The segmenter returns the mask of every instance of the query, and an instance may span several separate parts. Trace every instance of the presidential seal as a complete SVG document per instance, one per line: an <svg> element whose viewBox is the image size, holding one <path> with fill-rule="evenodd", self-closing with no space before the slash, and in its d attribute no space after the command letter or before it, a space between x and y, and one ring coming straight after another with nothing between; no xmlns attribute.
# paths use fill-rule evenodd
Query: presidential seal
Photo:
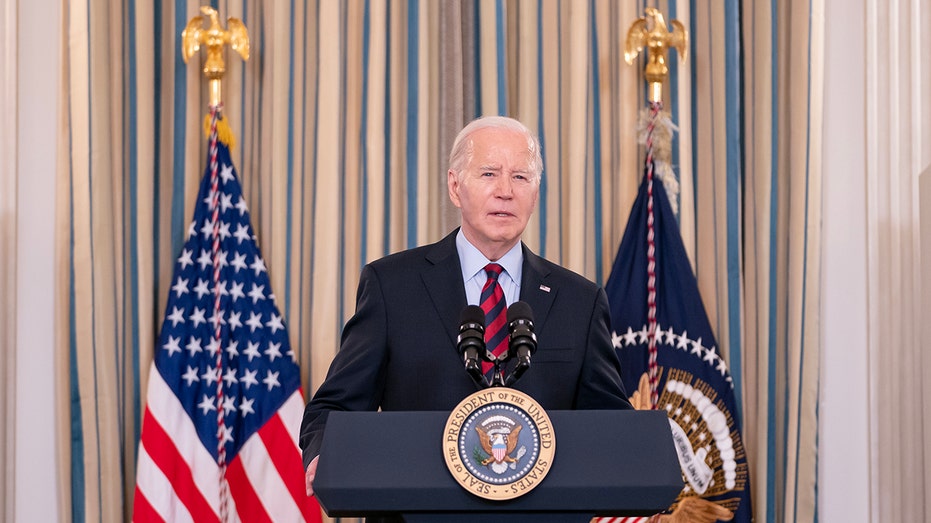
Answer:
<svg viewBox="0 0 931 523"><path fill-rule="evenodd" d="M449 471L462 487L480 497L492 500L506 500L516 498L535 488L544 478L551 467L555 450L555 436L549 417L541 406L531 397L519 391L503 387L494 387L477 392L465 398L451 413L445 426L443 441L444 456Z"/></svg>

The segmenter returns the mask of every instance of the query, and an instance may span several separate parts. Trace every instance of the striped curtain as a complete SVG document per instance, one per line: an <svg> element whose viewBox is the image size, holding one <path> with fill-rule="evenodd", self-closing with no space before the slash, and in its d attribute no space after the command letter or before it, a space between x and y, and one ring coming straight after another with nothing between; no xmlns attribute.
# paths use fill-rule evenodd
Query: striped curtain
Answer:
<svg viewBox="0 0 931 523"><path fill-rule="evenodd" d="M730 238L727 256L742 258L740 266L729 265L730 294L718 309L729 308L728 346L733 361L741 367L745 440L750 451L754 512L758 521L816 521L817 438L820 363L821 215L821 110L823 99L823 43L824 3L820 0L787 2L746 2L741 5L742 62L745 81L740 119L745 133L735 154L743 156L745 170L736 191L729 179L725 184L731 195L725 212L738 214L740 223ZM726 298L719 290L717 299Z"/></svg>
<svg viewBox="0 0 931 523"><path fill-rule="evenodd" d="M627 67L623 58L626 31L647 2L603 0L367 0L288 2L213 1L223 20L235 15L249 28L253 54L247 63L228 52L223 106L238 141L233 154L275 292L300 361L307 396L319 385L337 348L341 326L352 312L361 265L391 252L437 240L458 224L457 210L449 203L445 183L446 158L455 133L476 115L505 114L519 118L540 135L546 165L539 206L523 238L533 250L600 283L607 277L643 170L636 126L646 97L641 65ZM754 511L757 521L815 520L819 293L821 0L692 2L658 1L668 19L679 19L691 30L688 60L674 59L665 105L678 128L671 159L679 178L680 225L709 315L738 390L751 471ZM201 4L182 0L63 2L63 70L58 203L62 306L56 321L62 330L60 419L61 501L75 521L113 521L129 519L146 379L169 289L172 268L192 212L207 148L202 126L208 103L200 56L185 65L180 55L180 32Z"/></svg>

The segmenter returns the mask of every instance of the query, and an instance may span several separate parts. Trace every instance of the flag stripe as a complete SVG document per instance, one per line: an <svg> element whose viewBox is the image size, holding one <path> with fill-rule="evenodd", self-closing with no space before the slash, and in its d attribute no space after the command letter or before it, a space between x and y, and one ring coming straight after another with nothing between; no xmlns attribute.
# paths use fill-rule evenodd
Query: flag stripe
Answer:
<svg viewBox="0 0 931 523"><path fill-rule="evenodd" d="M245 520L250 522L273 522L253 487L243 466L243 456L242 452L227 468L227 476L231 497L236 500L237 513Z"/></svg>
<svg viewBox="0 0 931 523"><path fill-rule="evenodd" d="M187 447L188 454L183 462L191 470L193 481L201 493L205 495L211 507L219 507L219 500L217 488L216 462L207 449L200 445L193 445L189 443L200 441L193 423L184 410L177 398L164 380L159 371L153 366L149 380L147 411L151 411L151 416L154 421L153 428L163 433L163 441L153 441L160 444L169 443L175 448L183 446ZM146 429L144 425L142 437L144 443L146 439ZM179 443L176 447L172 441ZM170 433L173 437L169 438Z"/></svg>
<svg viewBox="0 0 931 523"><path fill-rule="evenodd" d="M142 446L157 468L172 481L174 493L197 521L217 520L217 516L204 495L200 490L190 466L178 450L173 440L153 416L151 412L147 407L143 422L145 429L141 437ZM143 471L140 466L140 476Z"/></svg>
<svg viewBox="0 0 931 523"><path fill-rule="evenodd" d="M259 431L259 435L267 450L269 457L277 470L280 477L289 479L285 483L285 487L289 492L296 505L304 515L305 519L309 519L309 513L305 488L303 480L304 474L302 462L294 457L300 455L294 436L297 434L297 430L289 430L285 424L285 413L281 412L273 418ZM296 392L288 402L290 404L297 403L304 404L300 392Z"/></svg>
<svg viewBox="0 0 931 523"><path fill-rule="evenodd" d="M138 451L137 480L133 518L137 522L160 521L167 521L183 523L194 521L190 513L175 493L172 483L155 463L142 444ZM211 520L218 520L214 516Z"/></svg>
<svg viewBox="0 0 931 523"><path fill-rule="evenodd" d="M264 433L276 444L280 445L280 440L288 438L286 433L282 439L278 429L283 427L278 416L273 416L244 446L240 454L240 458L244 473L250 479L250 483L256 495L273 521L292 521L300 519L300 501L294 497L292 489L294 481L289 487L283 480L282 471L291 472L291 480L303 480L302 465L298 454L292 451L290 444L280 449L266 443ZM291 499L283 495L286 491L291 493ZM291 466L281 466L285 462L289 462Z"/></svg>
<svg viewBox="0 0 931 523"><path fill-rule="evenodd" d="M150 504L143 493L142 489L137 489L134 498L133 504L134 510L133 521L136 523L146 523L165 522L165 519L155 511L154 507ZM178 521L177 519L172 521Z"/></svg>

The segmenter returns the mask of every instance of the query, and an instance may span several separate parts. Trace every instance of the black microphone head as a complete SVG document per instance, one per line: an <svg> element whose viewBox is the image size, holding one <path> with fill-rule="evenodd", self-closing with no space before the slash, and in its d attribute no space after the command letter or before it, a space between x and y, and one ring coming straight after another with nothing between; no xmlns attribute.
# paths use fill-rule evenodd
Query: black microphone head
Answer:
<svg viewBox="0 0 931 523"><path fill-rule="evenodd" d="M507 318L509 333L509 344L508 351L509 357L516 357L518 362L504 385L509 386L516 382L531 366L531 356L536 352L537 342L534 330L532 309L526 302L518 301L508 306Z"/></svg>
<svg viewBox="0 0 931 523"><path fill-rule="evenodd" d="M532 324L533 320L533 313L531 307L526 302L518 301L509 306L507 310L507 321L509 324L517 320L524 320Z"/></svg>
<svg viewBox="0 0 931 523"><path fill-rule="evenodd" d="M460 314L459 334L457 340L457 349L463 360L465 370L477 385L484 388L487 384L482 372L481 361L481 355L486 351L486 345L484 340L485 314L481 307L474 305L468 305Z"/></svg>
<svg viewBox="0 0 931 523"><path fill-rule="evenodd" d="M473 305L469 305L463 310L460 316L459 334L457 340L457 349L460 354L469 354L469 357L474 358L479 354L485 350L484 331L485 316L483 311L480 307Z"/></svg>
<svg viewBox="0 0 931 523"><path fill-rule="evenodd" d="M485 324L485 314L482 308L476 305L469 305L461 312L460 319L460 329L468 324L476 324L484 330Z"/></svg>

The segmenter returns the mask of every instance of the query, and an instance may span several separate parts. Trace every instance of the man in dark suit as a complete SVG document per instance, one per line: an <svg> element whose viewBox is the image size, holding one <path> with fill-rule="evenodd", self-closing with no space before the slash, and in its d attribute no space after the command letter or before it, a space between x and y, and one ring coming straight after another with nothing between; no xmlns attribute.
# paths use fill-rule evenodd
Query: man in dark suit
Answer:
<svg viewBox="0 0 931 523"><path fill-rule="evenodd" d="M631 409L620 379L619 365L609 334L609 311L605 292L587 279L534 254L519 240L537 203L542 167L539 141L522 123L506 117L486 117L473 121L460 132L453 145L447 175L449 198L461 210L462 226L437 243L394 254L366 265L361 273L355 315L345 324L340 347L325 380L305 409L300 436L307 478L308 495L312 493L312 484L327 414L334 410L429 410L450 411L465 397L478 389L464 368L456 347L460 313L469 304L477 304L490 284L488 264L496 263L497 281L507 305L521 299L532 308L538 345L531 367L513 387L532 396L546 409Z"/></svg>

